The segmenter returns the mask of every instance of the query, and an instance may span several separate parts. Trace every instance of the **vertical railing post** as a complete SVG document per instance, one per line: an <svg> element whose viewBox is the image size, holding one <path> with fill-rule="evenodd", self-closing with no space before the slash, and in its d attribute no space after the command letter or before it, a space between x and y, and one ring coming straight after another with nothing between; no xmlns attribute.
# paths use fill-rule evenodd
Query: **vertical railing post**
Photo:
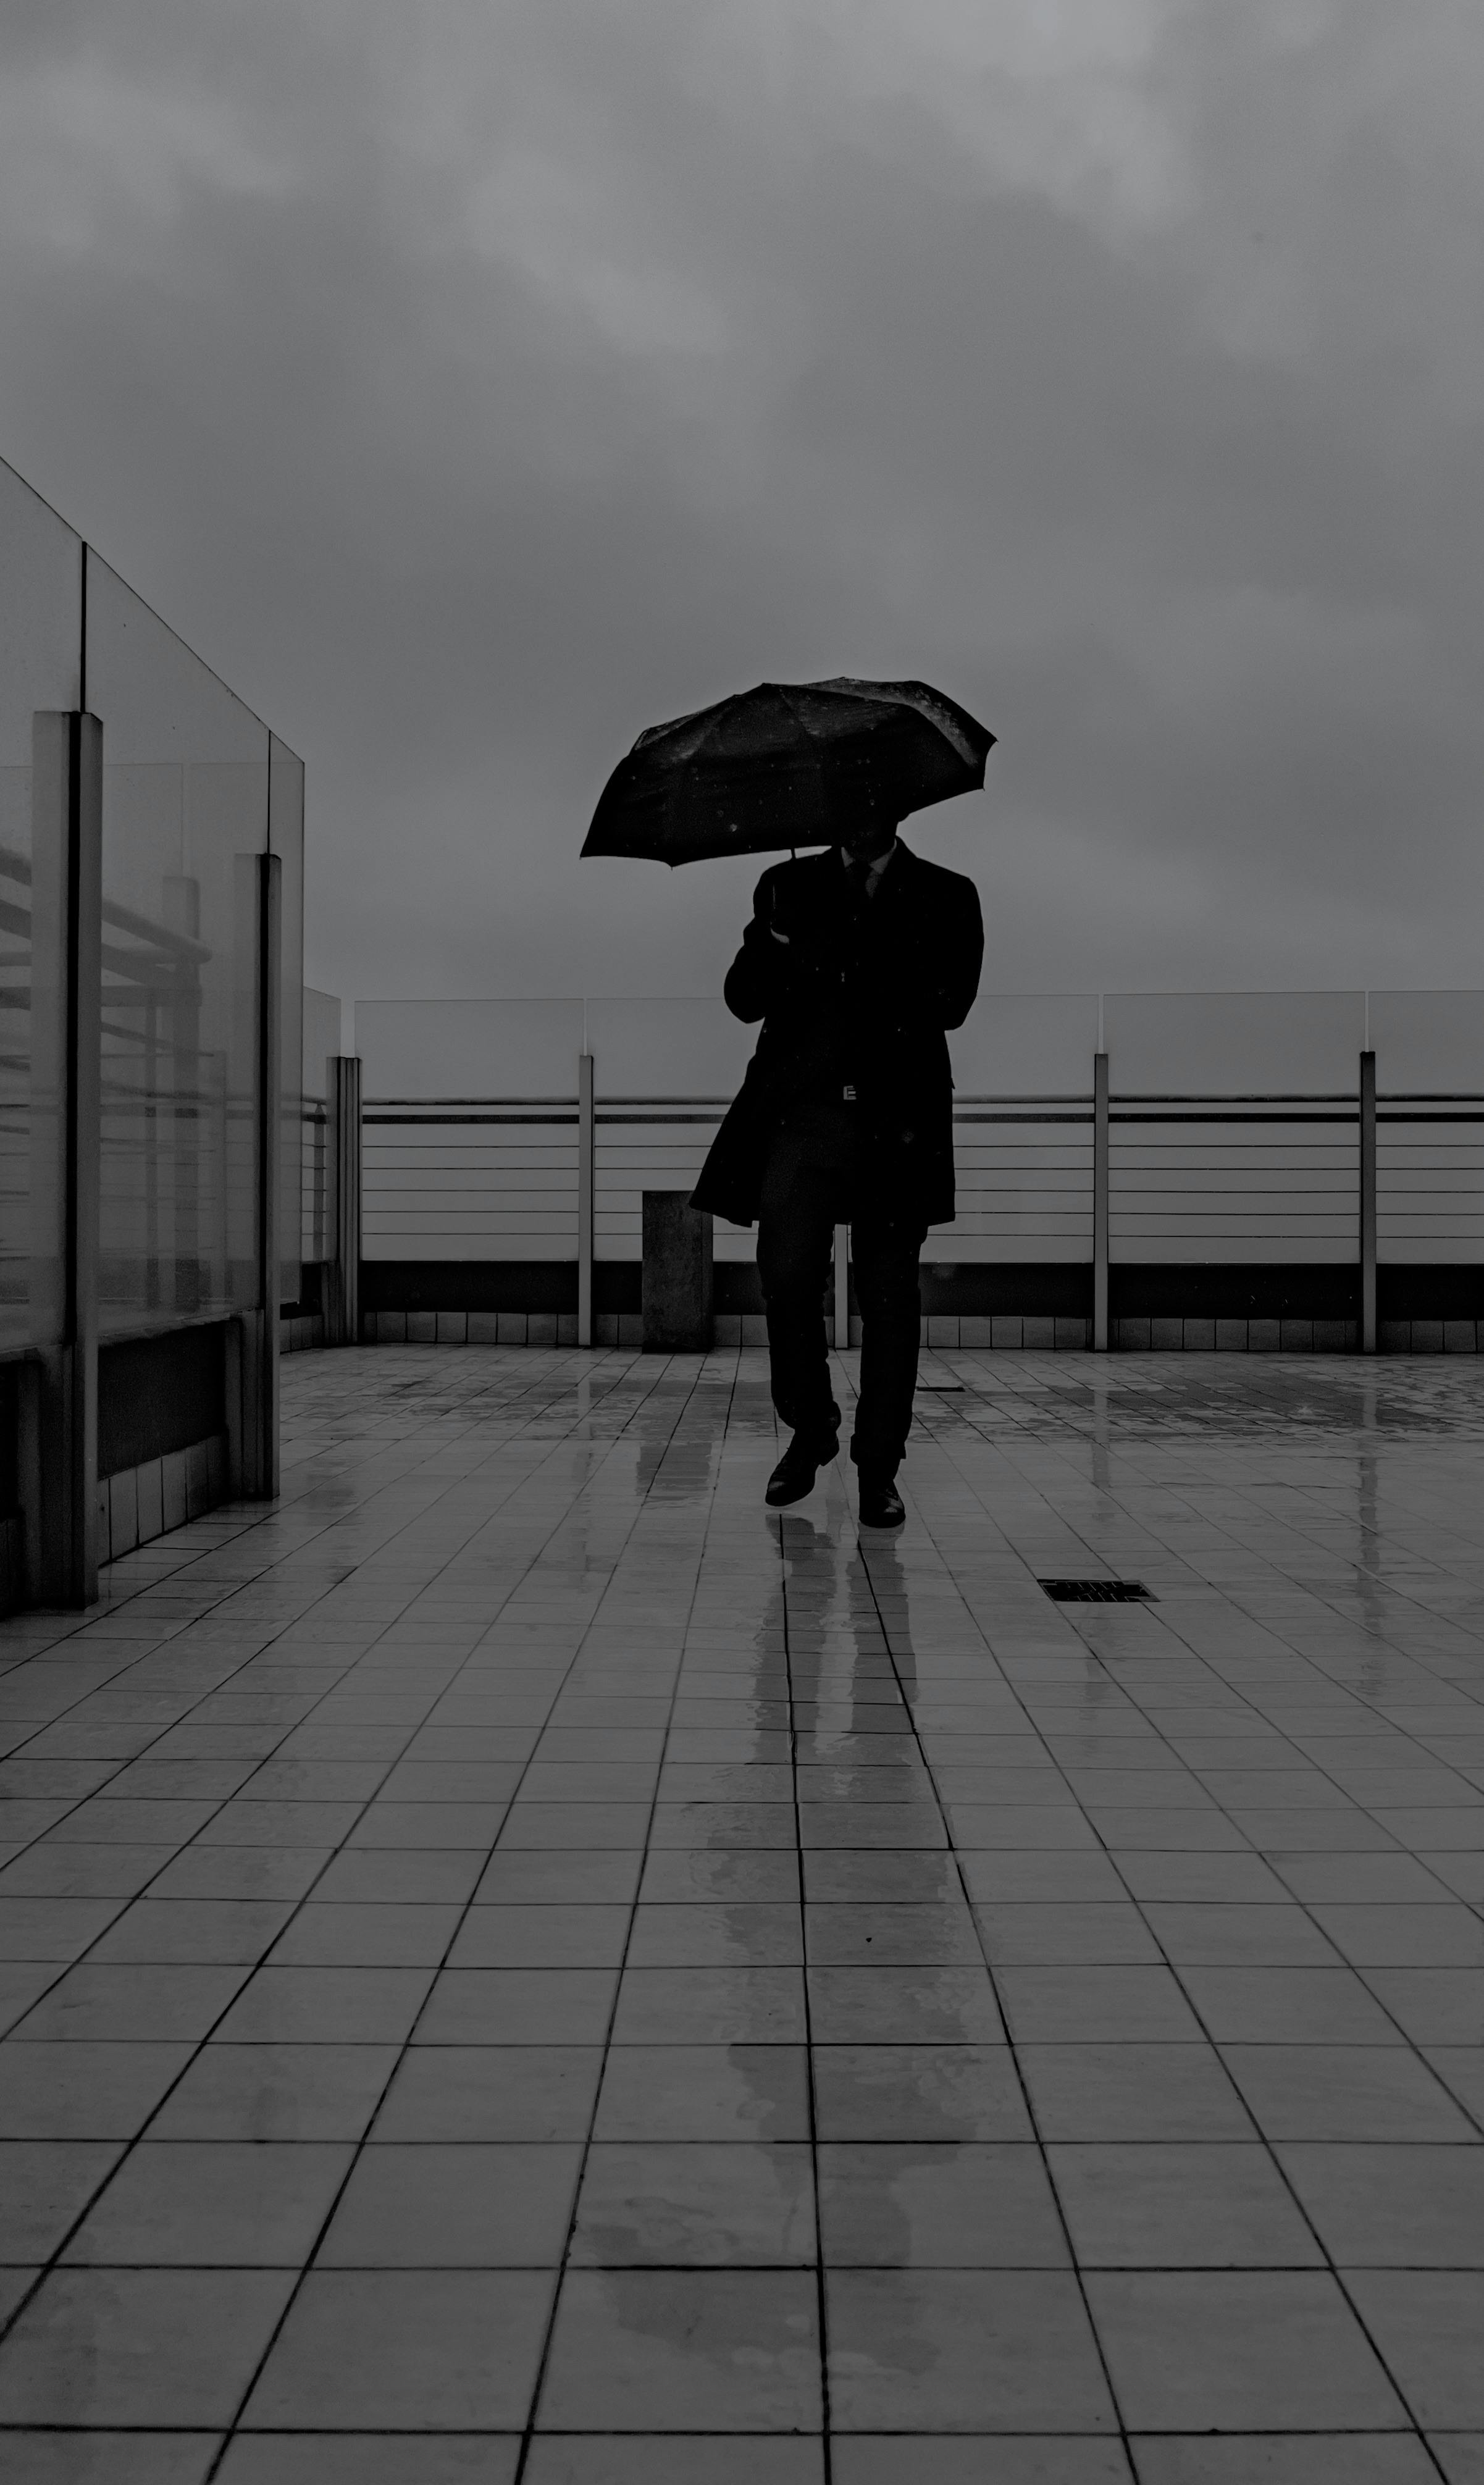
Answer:
<svg viewBox="0 0 1484 2485"><path fill-rule="evenodd" d="M1360 1351L1371 1356L1377 1352L1377 1154L1376 1056L1373 1050L1364 1050L1360 1055Z"/></svg>
<svg viewBox="0 0 1484 2485"><path fill-rule="evenodd" d="M1109 1055L1101 1051L1094 1054L1093 1157L1093 1349L1101 1353L1109 1351L1110 1175Z"/></svg>
<svg viewBox="0 0 1484 2485"><path fill-rule="evenodd" d="M98 1560L109 1555L97 1526L97 1310L99 1233L102 727L96 717L81 712L37 712L33 724L32 1029L36 1120L32 1173L37 1304L49 1335L37 1359L33 1420L28 1422L19 1488L25 1521L27 1592L34 1602L78 1608L96 1599Z"/></svg>
<svg viewBox="0 0 1484 2485"><path fill-rule="evenodd" d="M233 1444L234 1488L247 1499L273 1499L279 1490L279 1317L280 1276L277 1207L280 1159L280 1091L281 860L275 855L255 856L256 934L253 989L253 1169L255 1188L253 1306L238 1317L235 1371L229 1370L229 1390L238 1403L228 1410Z"/></svg>
<svg viewBox="0 0 1484 2485"><path fill-rule="evenodd" d="M579 1347L591 1348L594 1341L593 1297L595 1132L593 1056L585 1050L578 1058L578 1296L577 1339Z"/></svg>
<svg viewBox="0 0 1484 2485"><path fill-rule="evenodd" d="M834 1298L834 1342L837 1351L843 1351L849 1346L849 1225L842 1222L835 1227L833 1270Z"/></svg>
<svg viewBox="0 0 1484 2485"><path fill-rule="evenodd" d="M356 1055L332 1055L327 1059L328 1123L326 1153L327 1217L326 1297L323 1307L326 1347L355 1345L360 1339L359 1279L362 1242L362 1063Z"/></svg>

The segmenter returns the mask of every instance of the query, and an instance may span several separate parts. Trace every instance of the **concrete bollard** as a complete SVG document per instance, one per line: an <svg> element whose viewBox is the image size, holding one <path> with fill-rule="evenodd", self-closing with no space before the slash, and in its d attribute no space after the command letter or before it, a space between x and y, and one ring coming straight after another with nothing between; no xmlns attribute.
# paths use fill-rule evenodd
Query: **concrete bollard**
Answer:
<svg viewBox="0 0 1484 2485"><path fill-rule="evenodd" d="M643 1259L642 1281L643 1351L646 1352L705 1352L713 1343L713 1221L711 1215L692 1209L687 1192L646 1190L643 1195Z"/></svg>

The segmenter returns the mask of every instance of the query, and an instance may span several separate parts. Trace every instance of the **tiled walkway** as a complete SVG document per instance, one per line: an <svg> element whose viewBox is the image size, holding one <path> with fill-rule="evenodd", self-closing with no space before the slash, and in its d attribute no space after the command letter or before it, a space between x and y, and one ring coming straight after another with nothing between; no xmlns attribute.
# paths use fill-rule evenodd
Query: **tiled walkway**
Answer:
<svg viewBox="0 0 1484 2485"><path fill-rule="evenodd" d="M859 1544L841 1472L782 1524L760 1507L774 1445L761 1359L405 1348L294 1358L281 1506L205 1520L117 1566L95 1618L0 1625L5 2042L0 2047L0 2468L9 2485L1398 2485L1484 2475L1484 1384L1473 1363L935 1357L902 1539ZM1112 1572L1149 1583L1149 1606L1054 1606L1036 1576Z"/></svg>

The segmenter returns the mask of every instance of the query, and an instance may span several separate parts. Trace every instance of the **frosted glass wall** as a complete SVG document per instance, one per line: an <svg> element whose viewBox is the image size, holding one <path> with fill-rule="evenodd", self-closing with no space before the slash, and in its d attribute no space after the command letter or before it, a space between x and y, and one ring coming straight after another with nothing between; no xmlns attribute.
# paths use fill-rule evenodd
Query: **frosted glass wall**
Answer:
<svg viewBox="0 0 1484 2485"><path fill-rule="evenodd" d="M297 1301L300 1292L301 1228L301 1111L305 1082L302 969L304 903L304 765L277 736L269 736L268 850L281 859L281 953L285 966L280 986L279 1101L280 1153L278 1202L280 1302Z"/></svg>
<svg viewBox="0 0 1484 2485"><path fill-rule="evenodd" d="M99 1333L146 1331L222 1313L256 1300L257 864L267 850L283 857L280 1229L285 1289L297 1292L299 1253L303 821L303 764L12 469L0 464L0 1352L54 1341L63 1316L61 1106L65 1092L59 969L66 913L58 837L48 828L38 843L39 793L31 772L35 714L86 708L101 721L103 752Z"/></svg>
<svg viewBox="0 0 1484 2485"><path fill-rule="evenodd" d="M57 855L36 850L33 829L32 740L34 712L76 709L79 686L82 547L76 535L11 470L0 465L0 1352L48 1344L59 1338L62 1316L60 942L64 931Z"/></svg>
<svg viewBox="0 0 1484 2485"><path fill-rule="evenodd" d="M268 849L270 733L103 562L89 559L88 701L104 722L102 879L104 911L99 1278L100 1335L170 1324L182 1317L220 1316L256 1300L257 859Z"/></svg>
<svg viewBox="0 0 1484 2485"><path fill-rule="evenodd" d="M1109 994L1103 1001L1103 1030L1113 1092L1126 1098L1146 1096L1223 1098L1357 1093L1358 1058L1365 1041L1365 1000L1362 993Z"/></svg>

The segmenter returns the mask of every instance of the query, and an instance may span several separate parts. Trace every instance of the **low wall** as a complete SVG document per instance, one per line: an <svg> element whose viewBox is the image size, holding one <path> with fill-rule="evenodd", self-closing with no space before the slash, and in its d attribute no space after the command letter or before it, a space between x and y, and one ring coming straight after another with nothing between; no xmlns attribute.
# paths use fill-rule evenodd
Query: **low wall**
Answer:
<svg viewBox="0 0 1484 2485"><path fill-rule="evenodd" d="M100 1562L117 1559L220 1506L229 1496L229 1446L226 1433L215 1434L179 1449L116 1471L98 1483L98 1545Z"/></svg>
<svg viewBox="0 0 1484 2485"><path fill-rule="evenodd" d="M1110 1270L1110 1339L1114 1350L1137 1352L1355 1352L1359 1343L1360 1273L1351 1263L1150 1264L1116 1265ZM442 1261L362 1263L362 1342L567 1346L577 1344L576 1263ZM922 1267L923 1343L938 1347L1082 1352L1091 1345L1092 1271L1089 1263L937 1262ZM1470 1263L1383 1267L1378 1272L1378 1344L1383 1352L1484 1352L1484 1268ZM599 1347L641 1343L641 1267L626 1261L595 1264L594 1338ZM761 1345L766 1336L756 1263L717 1263L715 1337L718 1346ZM860 1342L852 1290L851 1344Z"/></svg>

